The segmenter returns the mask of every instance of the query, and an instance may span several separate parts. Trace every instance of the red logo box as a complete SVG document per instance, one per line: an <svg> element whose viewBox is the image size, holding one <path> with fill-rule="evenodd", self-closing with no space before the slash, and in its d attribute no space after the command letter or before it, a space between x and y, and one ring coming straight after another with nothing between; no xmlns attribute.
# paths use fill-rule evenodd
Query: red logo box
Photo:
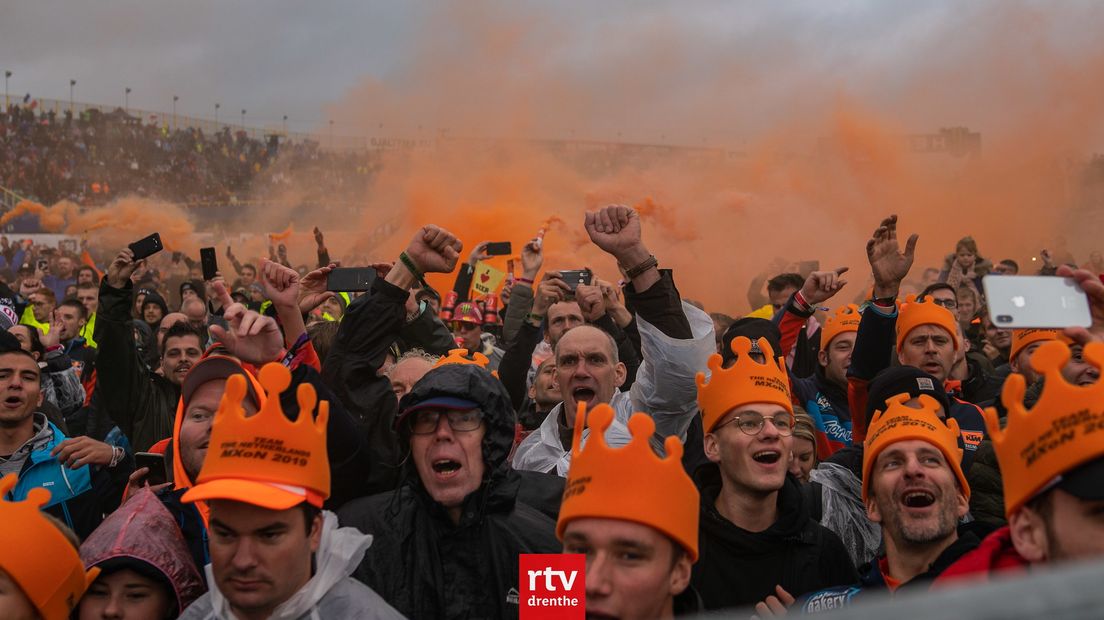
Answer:
<svg viewBox="0 0 1104 620"><path fill-rule="evenodd" d="M585 616L585 554L521 554L519 561L520 610L519 614L520 620L583 620Z"/></svg>

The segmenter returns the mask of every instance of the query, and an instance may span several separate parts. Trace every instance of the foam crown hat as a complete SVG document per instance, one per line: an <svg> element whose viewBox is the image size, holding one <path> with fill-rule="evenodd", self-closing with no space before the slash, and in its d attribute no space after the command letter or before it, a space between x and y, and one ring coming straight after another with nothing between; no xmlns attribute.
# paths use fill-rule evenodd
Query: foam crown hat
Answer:
<svg viewBox="0 0 1104 620"><path fill-rule="evenodd" d="M710 376L708 383L704 372L697 373L698 403L702 413L705 432L710 432L727 412L737 407L754 403L769 403L778 405L793 413L789 381L784 358L774 358L774 352L766 338L760 338L756 344L766 359L762 364L751 357L753 342L746 337L740 336L732 340L730 347L737 357L734 365L727 369L722 368L723 360L721 354L713 354L708 361Z"/></svg>
<svg viewBox="0 0 1104 620"><path fill-rule="evenodd" d="M1013 359L1025 348L1037 342L1043 342L1057 340L1069 343L1072 342L1057 329L1044 329L1028 328L1026 329L1015 329L1011 331L1011 343L1009 356L1009 360Z"/></svg>
<svg viewBox="0 0 1104 620"><path fill-rule="evenodd" d="M1021 374L1011 374L1005 382L1001 397L1007 413L1006 427L1001 430L998 414L994 408L987 408L984 413L987 430L993 444L1002 475L1006 513L1009 517L1063 474L1104 455L1104 381L1085 386L1072 385L1064 379L1061 371L1071 357L1069 346L1059 340L1042 343L1033 353L1030 360L1032 367L1044 377L1043 390L1036 404L1028 411L1023 403L1027 383ZM1104 342L1085 345L1082 356L1097 368L1104 368Z"/></svg>
<svg viewBox="0 0 1104 620"><path fill-rule="evenodd" d="M913 397L907 392L886 399L887 406L884 411L875 411L870 423L864 444L862 490L863 502L867 500L874 465L881 452L894 443L910 440L918 440L928 442L940 450L954 473L967 500L971 493L968 482L961 467L963 452L958 443L960 431L957 421L951 418L944 420L939 417L940 403L932 397L922 394L918 397L919 409L905 404Z"/></svg>
<svg viewBox="0 0 1104 620"><path fill-rule="evenodd" d="M87 588L99 574L100 569L95 567L86 571L77 550L60 530L41 513L41 507L49 502L50 492L43 488L33 488L24 501L8 501L0 499L0 562L0 566L19 587L45 620L62 620L68 618ZM14 473L0 479L0 497L7 497L18 481Z"/></svg>
<svg viewBox="0 0 1104 620"><path fill-rule="evenodd" d="M962 343L958 335L957 321L955 316L946 308L935 303L932 299L918 300L915 295L910 294L900 306L896 323L897 350L900 351L909 333L921 325L935 325L948 331L953 341L956 350L961 349Z"/></svg>
<svg viewBox="0 0 1104 620"><path fill-rule="evenodd" d="M822 326L821 339L821 349L826 350L834 338L840 334L858 331L861 315L859 307L854 303L839 307L832 315L830 315Z"/></svg>
<svg viewBox="0 0 1104 620"><path fill-rule="evenodd" d="M488 368L489 360L482 352L473 352L471 358L466 357L469 353L467 349L463 348L456 348L449 351L447 355L438 359L432 368L437 368L442 366L451 364L474 365L484 368Z"/></svg>
<svg viewBox="0 0 1104 620"><path fill-rule="evenodd" d="M580 403L576 415L570 465L556 529L557 536L562 540L569 521L581 518L602 518L634 522L651 527L673 539L685 549L693 562L698 559L698 537L700 502L699 492L681 464L683 445L676 436L668 436L664 443L666 457L657 455L650 442L655 430L655 423L649 415L637 412L629 420L628 425L632 438L628 444L613 449L606 443L605 433L615 419L615 411L607 404L597 405L587 415L585 403ZM582 432L585 421L591 430L586 445L582 446Z"/></svg>
<svg viewBox="0 0 1104 620"><path fill-rule="evenodd" d="M236 500L274 510L285 510L305 501L318 508L330 494L330 470L326 446L326 432L330 405L325 400L319 403L314 388L308 383L300 384L297 391L299 414L295 421L289 420L282 410L279 397L291 384L291 372L280 363L269 363L260 370L259 381L268 396L257 415L247 418L241 404L247 390L244 377L236 375L230 377L214 420L207 455L195 486L181 498L187 502L217 499ZM317 403L317 416L312 415Z"/></svg>

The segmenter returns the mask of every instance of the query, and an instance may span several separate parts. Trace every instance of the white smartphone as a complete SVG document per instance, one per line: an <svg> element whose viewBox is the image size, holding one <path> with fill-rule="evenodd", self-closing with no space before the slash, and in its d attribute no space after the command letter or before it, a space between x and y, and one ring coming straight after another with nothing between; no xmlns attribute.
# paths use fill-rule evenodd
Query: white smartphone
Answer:
<svg viewBox="0 0 1104 620"><path fill-rule="evenodd" d="M1017 276L987 275L982 278L991 321L1000 328L1062 328L1076 326L1089 327L1092 322L1087 296L1072 279L1053 276Z"/></svg>

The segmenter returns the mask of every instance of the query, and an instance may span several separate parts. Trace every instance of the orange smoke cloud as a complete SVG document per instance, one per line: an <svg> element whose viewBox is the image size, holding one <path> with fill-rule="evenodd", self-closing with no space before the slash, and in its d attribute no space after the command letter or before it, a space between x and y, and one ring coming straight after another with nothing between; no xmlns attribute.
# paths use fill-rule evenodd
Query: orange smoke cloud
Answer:
<svg viewBox="0 0 1104 620"><path fill-rule="evenodd" d="M851 46L810 14L757 23L756 37L721 36L693 19L622 21L617 29L572 29L560 15L513 4L479 2L439 10L415 36L403 71L385 80L369 76L326 112L341 123L432 144L432 148L386 152L373 187L358 208L366 232L386 221L398 222L395 235L366 244L348 237L349 253L393 258L416 227L432 221L460 235L467 250L481 240L525 242L551 217L564 222L546 242L546 269L592 266L608 279L618 278L614 263L590 245L582 225L584 211L611 202L635 205L642 215L645 241L664 267L674 267L682 294L704 301L708 310L747 312L746 283L776 259L819 259L823 268L850 265L853 276L844 297L858 295L866 283L865 241L884 215L898 213L902 233L920 233L915 277L927 266L939 267L957 239L972 233L987 259L1016 258L1026 267L1032 255L1064 234L1074 252L1083 256L1095 241L1078 202L1077 164L1102 145L1104 122L1098 112L1104 99L1104 43L1093 34L1104 7L1085 5L1042 13L1033 6L1001 1L954 8L952 22L896 42L881 38L843 58L833 49ZM911 151L904 137L961 125L981 134L980 157L948 146L955 133L933 137L938 152ZM848 19L893 28L877 11L854 10Z"/></svg>

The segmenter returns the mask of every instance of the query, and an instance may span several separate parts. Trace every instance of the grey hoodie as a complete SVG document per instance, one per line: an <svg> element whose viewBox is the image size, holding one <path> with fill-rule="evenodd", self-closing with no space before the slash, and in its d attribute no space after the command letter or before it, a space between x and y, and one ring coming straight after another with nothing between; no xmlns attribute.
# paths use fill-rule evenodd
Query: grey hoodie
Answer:
<svg viewBox="0 0 1104 620"><path fill-rule="evenodd" d="M269 620L327 620L331 619L384 620L405 618L367 586L349 577L360 563L372 540L371 536L362 534L354 528L339 528L336 514L325 511L323 530L320 545L315 555L317 568L313 577L294 595L275 609ZM207 565L206 572L210 590L185 610L179 620L237 620L231 611L229 603L218 589L211 565Z"/></svg>

